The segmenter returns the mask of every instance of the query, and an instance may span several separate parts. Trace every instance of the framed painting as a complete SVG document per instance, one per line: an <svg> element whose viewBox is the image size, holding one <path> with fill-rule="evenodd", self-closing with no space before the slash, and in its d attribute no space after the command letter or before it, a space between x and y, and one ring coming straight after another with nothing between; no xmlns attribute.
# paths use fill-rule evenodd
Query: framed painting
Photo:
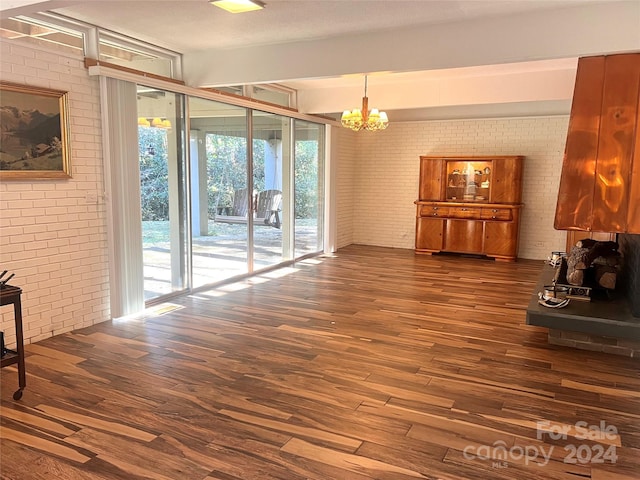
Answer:
<svg viewBox="0 0 640 480"><path fill-rule="evenodd" d="M68 124L68 94L62 91L0 82L0 180L15 179L20 180L66 178L71 178Z"/></svg>

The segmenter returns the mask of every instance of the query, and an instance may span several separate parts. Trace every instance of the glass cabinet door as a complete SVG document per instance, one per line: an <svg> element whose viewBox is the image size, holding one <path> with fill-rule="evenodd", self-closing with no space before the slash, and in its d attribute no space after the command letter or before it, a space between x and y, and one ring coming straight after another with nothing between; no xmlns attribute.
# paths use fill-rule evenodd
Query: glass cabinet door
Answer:
<svg viewBox="0 0 640 480"><path fill-rule="evenodd" d="M459 161L446 161L446 201L473 202L487 202L490 198L492 162L486 161Z"/></svg>

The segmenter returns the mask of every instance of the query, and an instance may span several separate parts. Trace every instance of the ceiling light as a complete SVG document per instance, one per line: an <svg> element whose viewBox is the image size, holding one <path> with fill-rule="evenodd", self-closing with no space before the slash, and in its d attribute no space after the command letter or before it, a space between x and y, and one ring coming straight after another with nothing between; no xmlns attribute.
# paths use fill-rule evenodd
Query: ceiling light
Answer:
<svg viewBox="0 0 640 480"><path fill-rule="evenodd" d="M387 128L388 124L387 114L384 112L380 112L375 108L370 111L368 109L367 84L367 76L365 76L365 94L362 100L362 109L345 110L342 115L341 119L341 123L343 127L351 129L355 131L359 131L363 129L372 131L383 130Z"/></svg>
<svg viewBox="0 0 640 480"><path fill-rule="evenodd" d="M265 7L264 3L258 0L212 0L209 2L213 5L232 13L242 13L250 11L257 10L261 9Z"/></svg>
<svg viewBox="0 0 640 480"><path fill-rule="evenodd" d="M169 119L157 117L150 118L142 117L138 117L138 126L147 127L153 127L158 128L171 129L172 125Z"/></svg>

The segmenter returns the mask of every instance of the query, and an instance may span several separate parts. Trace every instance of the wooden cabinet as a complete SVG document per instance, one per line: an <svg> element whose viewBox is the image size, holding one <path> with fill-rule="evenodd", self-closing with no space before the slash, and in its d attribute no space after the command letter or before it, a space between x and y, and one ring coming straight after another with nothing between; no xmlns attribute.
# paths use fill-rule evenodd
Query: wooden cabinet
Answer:
<svg viewBox="0 0 640 480"><path fill-rule="evenodd" d="M470 157L440 157L422 156L420 167L419 200L414 201L417 207L416 224L416 252L427 254L443 251L461 253L485 254L498 260L515 261L517 254L522 188L523 156Z"/></svg>

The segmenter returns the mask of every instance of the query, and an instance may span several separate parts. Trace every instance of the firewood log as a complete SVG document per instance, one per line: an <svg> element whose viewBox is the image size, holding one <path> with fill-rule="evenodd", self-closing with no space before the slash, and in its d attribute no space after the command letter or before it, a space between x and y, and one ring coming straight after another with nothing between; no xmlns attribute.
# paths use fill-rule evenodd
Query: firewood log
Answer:
<svg viewBox="0 0 640 480"><path fill-rule="evenodd" d="M572 247L567 258L567 282L573 285L582 285L585 280L585 275L584 271L594 265L600 265L612 268L621 263L621 257L618 251L618 246L617 242L605 241L597 241L590 239L584 239L577 242L576 246ZM615 285L615 276L605 275L605 273L613 273L609 271L603 271L602 274L606 278L602 281L608 285ZM608 288L605 284L601 286Z"/></svg>
<svg viewBox="0 0 640 480"><path fill-rule="evenodd" d="M603 242L597 241L589 248L586 247L580 248L580 253L579 257L575 259L575 268L581 269L585 269L591 266L592 262L599 257L617 256L618 243L614 242Z"/></svg>
<svg viewBox="0 0 640 480"><path fill-rule="evenodd" d="M614 252L614 255L600 256L593 260L592 265L607 265L613 267L622 264L622 258L620 252Z"/></svg>
<svg viewBox="0 0 640 480"><path fill-rule="evenodd" d="M589 251L587 259L587 268L598 257L606 257L613 256L617 255L618 251L618 245L616 242L607 241L603 242L597 242Z"/></svg>
<svg viewBox="0 0 640 480"><path fill-rule="evenodd" d="M576 268L578 264L584 264L587 256L589 252L589 248L572 247L569 253L566 258L569 269ZM584 267L580 267L581 269Z"/></svg>
<svg viewBox="0 0 640 480"><path fill-rule="evenodd" d="M578 268L580 269L587 268L582 266L586 263L586 259L589 253L589 248L572 247L567 257L567 261L569 269Z"/></svg>
<svg viewBox="0 0 640 480"><path fill-rule="evenodd" d="M567 272L568 268L567 264L566 257L561 258L559 267L556 270L554 277L554 283L559 284L565 284L567 281Z"/></svg>
<svg viewBox="0 0 640 480"><path fill-rule="evenodd" d="M582 286L584 281L584 270L573 268L575 269L568 269L567 274L567 282L572 285Z"/></svg>
<svg viewBox="0 0 640 480"><path fill-rule="evenodd" d="M584 278L583 267L578 267L585 264L585 259L588 255L589 249L575 246L576 247L572 247L567 257L567 271L566 275L568 283L579 286L583 284Z"/></svg>
<svg viewBox="0 0 640 480"><path fill-rule="evenodd" d="M614 267L606 265L595 265L595 278L598 284L603 287L611 290L615 289L617 276L617 269Z"/></svg>
<svg viewBox="0 0 640 480"><path fill-rule="evenodd" d="M597 241L590 238L587 238L577 241L575 246L579 248L592 248L597 242Z"/></svg>

